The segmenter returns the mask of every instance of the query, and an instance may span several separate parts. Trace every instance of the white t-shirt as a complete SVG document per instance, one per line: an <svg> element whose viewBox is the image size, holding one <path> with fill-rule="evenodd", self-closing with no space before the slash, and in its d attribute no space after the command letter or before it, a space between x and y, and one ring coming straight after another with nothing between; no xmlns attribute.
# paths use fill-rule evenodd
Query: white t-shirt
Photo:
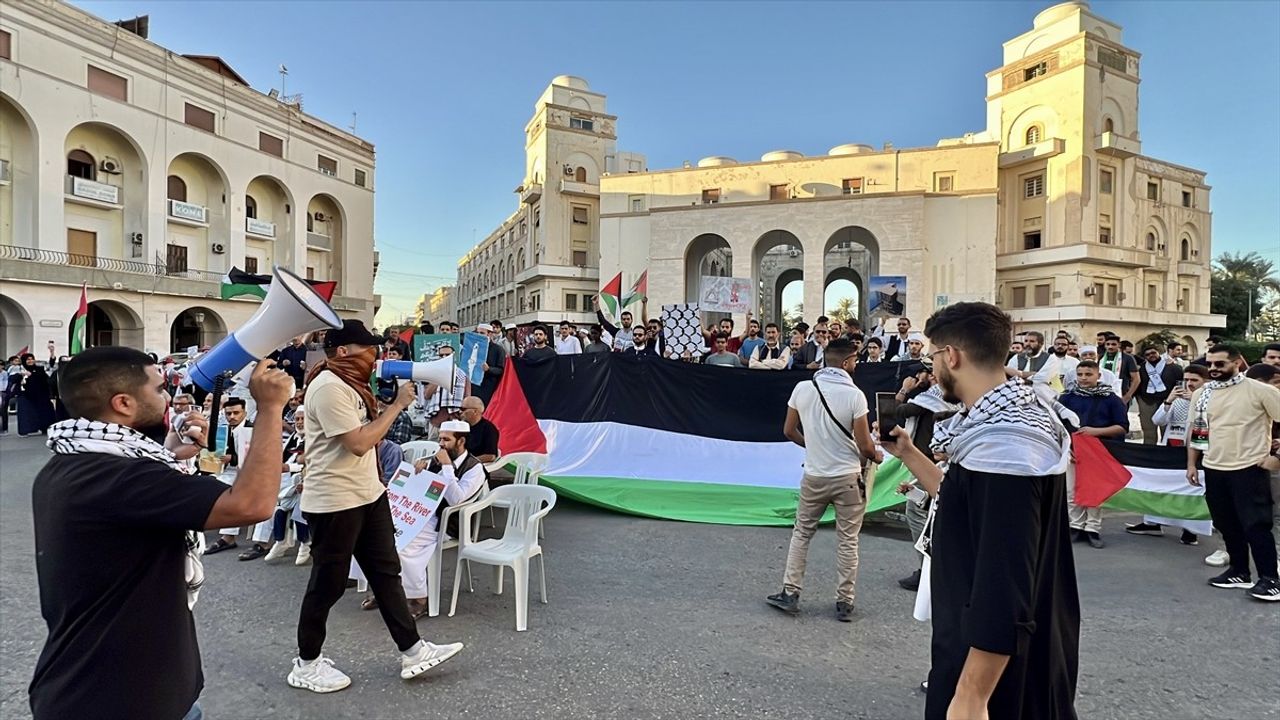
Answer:
<svg viewBox="0 0 1280 720"><path fill-rule="evenodd" d="M838 477L859 473L862 459L855 443L840 430L825 410L812 381L806 380L797 384L788 402L788 407L798 411L805 438L805 474L817 477ZM868 404L864 394L856 385L819 381L822 393L831 410L844 426L852 433L853 421L868 414Z"/></svg>
<svg viewBox="0 0 1280 720"><path fill-rule="evenodd" d="M572 335L563 338L557 335L555 339L554 347L557 354L565 355L566 354L581 354L582 350L580 341L576 336Z"/></svg>

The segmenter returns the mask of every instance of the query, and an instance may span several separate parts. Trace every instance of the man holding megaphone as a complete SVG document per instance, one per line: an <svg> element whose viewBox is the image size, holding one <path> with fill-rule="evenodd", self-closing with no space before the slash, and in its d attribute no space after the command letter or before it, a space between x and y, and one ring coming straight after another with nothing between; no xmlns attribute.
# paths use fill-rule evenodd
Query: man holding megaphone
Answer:
<svg viewBox="0 0 1280 720"><path fill-rule="evenodd" d="M341 328L327 331L324 342L325 359L311 368L307 376L304 416L308 471L300 506L311 531L313 568L301 608L298 627L299 653L287 678L289 685L321 693L338 691L350 685L350 679L321 654L329 611L344 593L353 555L364 573L382 616L401 654L401 678L410 679L447 660L463 648L461 643L437 645L422 640L411 617L400 578L400 563L394 540L394 527L374 448L386 435L397 415L415 401L415 387L411 382L401 385L388 411L378 414L371 384L381 339L369 332L361 321L345 320Z"/></svg>

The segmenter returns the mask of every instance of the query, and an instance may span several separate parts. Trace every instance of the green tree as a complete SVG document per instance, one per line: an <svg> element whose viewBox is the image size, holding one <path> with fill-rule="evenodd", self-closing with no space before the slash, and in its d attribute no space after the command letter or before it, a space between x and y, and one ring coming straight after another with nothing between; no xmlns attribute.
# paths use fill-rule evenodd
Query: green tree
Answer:
<svg viewBox="0 0 1280 720"><path fill-rule="evenodd" d="M1139 340L1135 343L1135 347L1139 353L1146 347L1151 346L1156 347L1161 353L1165 352L1168 345L1173 342L1181 342L1180 338L1167 327L1158 331L1150 333Z"/></svg>
<svg viewBox="0 0 1280 720"><path fill-rule="evenodd" d="M1273 262L1264 258L1256 252L1244 253L1221 253L1215 261L1211 285L1211 312L1227 315L1226 335L1235 338L1245 338L1249 331L1248 325L1250 318L1257 318L1271 296L1280 294L1280 279Z"/></svg>
<svg viewBox="0 0 1280 720"><path fill-rule="evenodd" d="M853 305L854 301L852 297L841 297L838 301L834 310L830 312L829 317L831 320L842 324L848 319L854 316L855 309Z"/></svg>
<svg viewBox="0 0 1280 720"><path fill-rule="evenodd" d="M802 306L799 303L791 308L784 310L782 316L782 323L784 331L789 332L802 319ZM784 344L786 341L786 337L782 338Z"/></svg>

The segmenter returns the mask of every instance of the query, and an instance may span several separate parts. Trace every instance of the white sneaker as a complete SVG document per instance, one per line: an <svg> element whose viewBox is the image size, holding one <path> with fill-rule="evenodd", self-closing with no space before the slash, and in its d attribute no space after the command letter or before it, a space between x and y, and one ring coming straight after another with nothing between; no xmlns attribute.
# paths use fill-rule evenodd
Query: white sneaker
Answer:
<svg viewBox="0 0 1280 720"><path fill-rule="evenodd" d="M289 549L289 546L283 542L276 542L262 560L269 563L284 557Z"/></svg>
<svg viewBox="0 0 1280 720"><path fill-rule="evenodd" d="M294 565L301 566L309 564L311 560L311 556L310 543L302 543L299 547Z"/></svg>
<svg viewBox="0 0 1280 720"><path fill-rule="evenodd" d="M1216 567L1223 567L1227 565L1229 561L1229 554L1224 550L1217 550L1205 558L1205 564Z"/></svg>
<svg viewBox="0 0 1280 720"><path fill-rule="evenodd" d="M287 682L292 687L305 689L318 693L327 693L339 691L349 686L351 682L350 677L333 667L332 660L321 655L314 660L306 663L299 658L294 659L292 668L287 678Z"/></svg>
<svg viewBox="0 0 1280 720"><path fill-rule="evenodd" d="M424 641L420 641L416 649L412 649L407 653L402 653L402 668L400 673L401 679L409 679L417 676L449 659L463 649L463 643L455 643L444 645L437 645Z"/></svg>

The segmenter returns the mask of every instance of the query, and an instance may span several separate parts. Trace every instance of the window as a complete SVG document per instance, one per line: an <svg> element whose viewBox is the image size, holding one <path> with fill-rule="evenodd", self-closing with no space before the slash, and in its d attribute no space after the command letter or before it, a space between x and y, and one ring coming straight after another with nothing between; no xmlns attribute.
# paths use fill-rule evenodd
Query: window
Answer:
<svg viewBox="0 0 1280 720"><path fill-rule="evenodd" d="M70 256L69 264L80 266L96 266L96 232L88 231L72 228L67 228L67 249Z"/></svg>
<svg viewBox="0 0 1280 720"><path fill-rule="evenodd" d="M113 98L123 102L127 100L127 92L128 80L123 77L90 65L88 69L88 76L87 87L91 92Z"/></svg>
<svg viewBox="0 0 1280 720"><path fill-rule="evenodd" d="M1036 175L1024 179L1024 198L1032 198L1044 195L1044 179L1043 175Z"/></svg>
<svg viewBox="0 0 1280 720"><path fill-rule="evenodd" d="M581 306L584 311L588 311L591 307L591 303L594 296L593 294L582 294L582 302Z"/></svg>
<svg viewBox="0 0 1280 720"><path fill-rule="evenodd" d="M570 128L588 131L594 131L594 123L592 119L577 117L570 117Z"/></svg>
<svg viewBox="0 0 1280 720"><path fill-rule="evenodd" d="M935 192L952 192L954 185L954 175L949 173L935 173Z"/></svg>
<svg viewBox="0 0 1280 720"><path fill-rule="evenodd" d="M1146 235L1146 249L1149 251L1155 251L1156 249L1157 239L1155 233L1149 231Z"/></svg>
<svg viewBox="0 0 1280 720"><path fill-rule="evenodd" d="M1042 61L1024 70L1024 81L1030 81L1037 77L1047 74L1048 68L1047 62Z"/></svg>
<svg viewBox="0 0 1280 720"><path fill-rule="evenodd" d="M257 213L258 209L256 200L252 196L246 195L245 200L245 211L246 217L255 219L258 217Z"/></svg>
<svg viewBox="0 0 1280 720"><path fill-rule="evenodd" d="M11 36L8 32L0 30L0 57L7 59L11 59Z"/></svg>
<svg viewBox="0 0 1280 720"><path fill-rule="evenodd" d="M583 183L587 182L587 176L586 169L580 166L575 169L574 176L575 182Z"/></svg>
<svg viewBox="0 0 1280 720"><path fill-rule="evenodd" d="M643 212L644 208L644 197L642 196L633 195L629 197L630 212Z"/></svg>
<svg viewBox="0 0 1280 720"><path fill-rule="evenodd" d="M314 214L309 211L306 215L306 232L314 232Z"/></svg>
<svg viewBox="0 0 1280 720"><path fill-rule="evenodd" d="M1183 190L1181 194L1182 196L1182 206L1188 208L1193 207L1192 193L1189 191Z"/></svg>
<svg viewBox="0 0 1280 720"><path fill-rule="evenodd" d="M789 199L789 185L785 184L776 184L770 185L769 194L769 200L784 200Z"/></svg>
<svg viewBox="0 0 1280 720"><path fill-rule="evenodd" d="M1114 133L1114 123L1113 119L1108 117L1104 119L1103 126L1103 133Z"/></svg>
<svg viewBox="0 0 1280 720"><path fill-rule="evenodd" d="M184 120L185 124L204 130L211 133L215 132L215 117L214 113L186 102L184 109Z"/></svg>
<svg viewBox="0 0 1280 720"><path fill-rule="evenodd" d="M167 199L176 200L182 202L186 202L187 198L187 187L185 182L179 177L175 175L169 175L167 181Z"/></svg>
<svg viewBox="0 0 1280 720"><path fill-rule="evenodd" d="M536 228L540 227L540 208L535 208L533 216L533 226Z"/></svg>
<svg viewBox="0 0 1280 720"><path fill-rule="evenodd" d="M1012 295L1011 304L1013 308L1025 308L1027 299L1027 288L1024 286L1017 286L1012 288Z"/></svg>
<svg viewBox="0 0 1280 720"><path fill-rule="evenodd" d="M1119 299L1119 289L1118 284L1112 283L1108 283L1106 287L1106 304L1113 306L1118 305Z"/></svg>
<svg viewBox="0 0 1280 720"><path fill-rule="evenodd" d="M862 193L863 185L863 178L849 178L842 181L842 193L848 195L856 195Z"/></svg>
<svg viewBox="0 0 1280 720"><path fill-rule="evenodd" d="M67 157L67 173L71 176L89 180L94 180L96 176L96 164L94 159L88 152L81 150L72 150Z"/></svg>
<svg viewBox="0 0 1280 720"><path fill-rule="evenodd" d="M245 272L251 274L258 274L258 258L249 256L246 256L244 260L245 266Z"/></svg>
<svg viewBox="0 0 1280 720"><path fill-rule="evenodd" d="M589 212L587 207L578 205L572 205L572 224L585 225L589 224Z"/></svg>
<svg viewBox="0 0 1280 720"><path fill-rule="evenodd" d="M1127 58L1124 54L1109 47L1099 45L1097 49L1097 59L1099 63L1104 66L1120 72L1127 72Z"/></svg>
<svg viewBox="0 0 1280 720"><path fill-rule="evenodd" d="M1091 288L1091 293L1094 305L1102 305L1104 297L1104 293L1105 289L1103 284L1099 283L1094 283Z"/></svg>
<svg viewBox="0 0 1280 720"><path fill-rule="evenodd" d="M1041 128L1037 125L1032 125L1026 130L1025 139L1025 145L1033 145L1040 142L1042 138L1042 133Z"/></svg>
<svg viewBox="0 0 1280 720"><path fill-rule="evenodd" d="M354 169L354 183L361 187L367 187L367 179L365 171L358 169Z"/></svg>
<svg viewBox="0 0 1280 720"><path fill-rule="evenodd" d="M572 254L572 261L575 266L586 266L587 262L587 251L575 250Z"/></svg>
<svg viewBox="0 0 1280 720"><path fill-rule="evenodd" d="M714 188L712 189L704 189L701 194L702 200L702 204L715 204L720 203L721 193L719 188Z"/></svg>
<svg viewBox="0 0 1280 720"><path fill-rule="evenodd" d="M1154 182L1148 181L1147 186L1147 199L1153 201L1159 201L1160 198L1159 187L1158 183Z"/></svg>
<svg viewBox="0 0 1280 720"><path fill-rule="evenodd" d="M264 132L259 132L259 150L278 157L283 157L283 139L271 135Z"/></svg>
<svg viewBox="0 0 1280 720"><path fill-rule="evenodd" d="M1180 309L1185 312L1191 312L1191 289L1183 287L1181 291Z"/></svg>
<svg viewBox="0 0 1280 720"><path fill-rule="evenodd" d="M1104 244L1112 244L1111 229L1110 227L1102 226L1099 229L1099 243Z"/></svg>
<svg viewBox="0 0 1280 720"><path fill-rule="evenodd" d="M577 311L577 302L578 298L576 294L572 293L567 293L565 296L565 309L568 311Z"/></svg>
<svg viewBox="0 0 1280 720"><path fill-rule="evenodd" d="M311 266L306 266L306 280L315 280L315 268Z"/></svg>
<svg viewBox="0 0 1280 720"><path fill-rule="evenodd" d="M317 155L317 167L321 173L332 176L337 176L337 160L321 155Z"/></svg>
<svg viewBox="0 0 1280 720"><path fill-rule="evenodd" d="M188 248L184 246L175 244L167 244L166 249L166 269L168 273L181 273L188 271Z"/></svg>
<svg viewBox="0 0 1280 720"><path fill-rule="evenodd" d="M1185 262L1189 261L1190 257L1190 243L1189 238L1183 237L1180 242L1180 251L1179 260Z"/></svg>
<svg viewBox="0 0 1280 720"><path fill-rule="evenodd" d="M1041 231L1036 231L1034 232L1024 233L1024 250L1039 249L1041 246Z"/></svg>
<svg viewBox="0 0 1280 720"><path fill-rule="evenodd" d="M1148 284L1147 287L1146 306L1149 308L1156 308L1158 304L1157 294L1158 292L1158 286L1154 284Z"/></svg>
<svg viewBox="0 0 1280 720"><path fill-rule="evenodd" d="M1049 306L1051 303L1051 284L1037 284L1034 288L1034 304L1038 307Z"/></svg>
<svg viewBox="0 0 1280 720"><path fill-rule="evenodd" d="M1101 194L1113 194L1113 171L1104 169L1100 172L1099 189Z"/></svg>

